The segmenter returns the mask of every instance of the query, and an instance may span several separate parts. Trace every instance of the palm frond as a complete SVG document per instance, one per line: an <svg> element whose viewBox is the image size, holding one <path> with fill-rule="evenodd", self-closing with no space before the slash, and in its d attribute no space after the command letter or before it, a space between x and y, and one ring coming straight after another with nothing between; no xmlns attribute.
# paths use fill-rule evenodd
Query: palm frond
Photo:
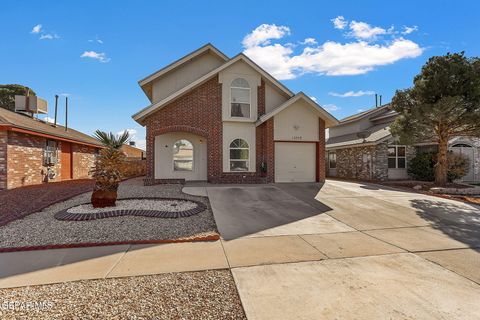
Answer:
<svg viewBox="0 0 480 320"><path fill-rule="evenodd" d="M111 132L108 133L100 130L96 130L94 133L94 137L102 143L105 147L115 149L119 149L126 143L131 139L129 132L125 130L122 135L115 135Z"/></svg>

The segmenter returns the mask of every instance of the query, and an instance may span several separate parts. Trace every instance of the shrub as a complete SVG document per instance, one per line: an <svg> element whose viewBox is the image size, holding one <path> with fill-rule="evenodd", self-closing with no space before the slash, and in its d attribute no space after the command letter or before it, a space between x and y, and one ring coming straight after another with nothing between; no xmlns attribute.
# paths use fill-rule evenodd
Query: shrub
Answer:
<svg viewBox="0 0 480 320"><path fill-rule="evenodd" d="M437 154L433 152L423 152L418 154L410 160L408 167L408 173L414 180L427 181L435 181L435 171L434 167L437 159ZM448 165L447 176L449 182L460 179L462 177L468 172L469 160L466 156L449 151L447 157L447 161Z"/></svg>

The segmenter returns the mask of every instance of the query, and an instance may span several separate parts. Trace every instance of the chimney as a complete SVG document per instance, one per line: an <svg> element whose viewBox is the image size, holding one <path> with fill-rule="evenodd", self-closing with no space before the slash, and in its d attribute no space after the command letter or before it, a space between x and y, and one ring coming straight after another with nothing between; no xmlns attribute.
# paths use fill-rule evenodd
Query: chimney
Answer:
<svg viewBox="0 0 480 320"><path fill-rule="evenodd" d="M65 131L68 131L68 97L65 97Z"/></svg>
<svg viewBox="0 0 480 320"><path fill-rule="evenodd" d="M130 141L129 144L131 146L135 146L136 145L135 141Z"/></svg>
<svg viewBox="0 0 480 320"><path fill-rule="evenodd" d="M60 96L56 95L55 96L55 111L54 122L53 126L56 127L57 125L57 118L58 102L58 97Z"/></svg>

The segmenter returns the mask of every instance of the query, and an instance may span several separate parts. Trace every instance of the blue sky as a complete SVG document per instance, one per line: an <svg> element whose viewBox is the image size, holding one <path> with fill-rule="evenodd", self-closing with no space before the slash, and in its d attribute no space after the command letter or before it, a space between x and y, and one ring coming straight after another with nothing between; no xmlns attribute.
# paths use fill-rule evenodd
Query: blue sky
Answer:
<svg viewBox="0 0 480 320"><path fill-rule="evenodd" d="M87 133L100 129L116 132L126 129L136 130L135 139L143 145L145 130L131 119L131 115L149 104L136 81L210 41L229 57L244 51L295 92L304 91L339 119L374 105L373 91L382 94L384 102L388 102L397 89L410 87L413 77L430 56L465 50L467 56L480 56L479 19L480 5L478 1L384 1L288 1L240 1L236 2L162 1L10 1L2 3L0 11L0 26L2 33L0 56L0 83L17 83L29 86L49 102L52 117L54 94L66 94L70 96L69 125Z"/></svg>

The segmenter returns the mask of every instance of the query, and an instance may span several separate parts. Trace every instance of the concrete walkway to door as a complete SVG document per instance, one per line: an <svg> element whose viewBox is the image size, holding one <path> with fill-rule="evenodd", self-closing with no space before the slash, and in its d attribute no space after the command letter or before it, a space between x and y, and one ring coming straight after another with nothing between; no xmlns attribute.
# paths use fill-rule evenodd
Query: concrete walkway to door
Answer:
<svg viewBox="0 0 480 320"><path fill-rule="evenodd" d="M381 318L440 318L475 319L480 301L480 212L478 207L452 201L369 184L328 181L323 186L316 184L278 184L258 186L186 186L185 193L208 194L222 239L215 242L120 246L49 250L0 254L0 288L78 280L212 269L231 269L248 318L255 319Z"/></svg>

